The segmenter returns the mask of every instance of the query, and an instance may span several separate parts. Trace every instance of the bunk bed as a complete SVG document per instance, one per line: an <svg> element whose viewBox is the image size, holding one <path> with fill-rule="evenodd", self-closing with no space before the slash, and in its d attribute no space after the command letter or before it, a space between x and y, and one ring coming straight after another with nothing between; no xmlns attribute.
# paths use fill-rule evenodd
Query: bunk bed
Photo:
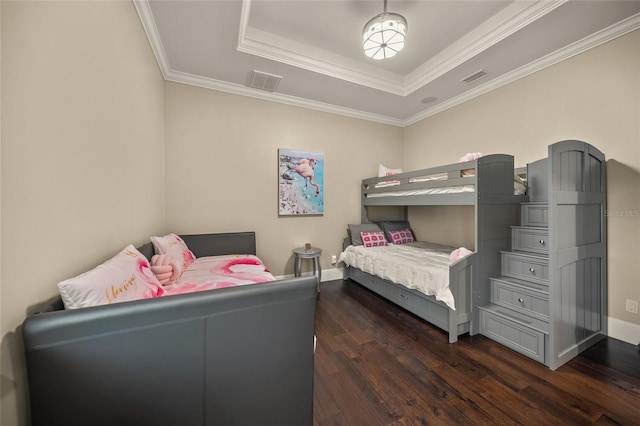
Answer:
<svg viewBox="0 0 640 426"><path fill-rule="evenodd" d="M408 221L408 206L474 206L475 244L473 253L449 265L448 287L453 296L455 309L431 296L395 283L346 264L344 271L345 279L351 279L423 319L446 331L450 343L456 342L459 335L466 333L478 334L478 307L490 302L489 276L494 275L500 270L500 251L510 246L510 226L515 225L518 219L518 204L527 200L520 190L514 192L514 181L519 181L515 173L513 156L501 154L482 156L476 160L402 173L391 176L363 179L361 189L361 220L362 224L398 220L402 223ZM352 244L351 234L344 241L345 248Z"/></svg>

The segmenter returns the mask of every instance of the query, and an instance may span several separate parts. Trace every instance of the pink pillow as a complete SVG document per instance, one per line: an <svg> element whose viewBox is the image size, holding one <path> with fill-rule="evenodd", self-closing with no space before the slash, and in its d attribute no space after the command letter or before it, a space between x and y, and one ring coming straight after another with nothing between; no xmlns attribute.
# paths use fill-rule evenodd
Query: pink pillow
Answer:
<svg viewBox="0 0 640 426"><path fill-rule="evenodd" d="M73 278L60 282L57 286L66 309L73 309L163 296L164 292L159 282L151 271L149 261L133 245L129 245L114 257L93 269Z"/></svg>
<svg viewBox="0 0 640 426"><path fill-rule="evenodd" d="M464 247L460 247L460 248L454 250L450 255L450 259L451 263L454 263L463 258L473 253L473 252L469 250Z"/></svg>
<svg viewBox="0 0 640 426"><path fill-rule="evenodd" d="M195 261L195 257L181 238L174 233L159 237L155 236L151 238L156 254L169 254L178 264L181 271L185 270Z"/></svg>
<svg viewBox="0 0 640 426"><path fill-rule="evenodd" d="M361 238L365 247L371 247L388 246L387 241L382 231L375 232L361 232Z"/></svg>
<svg viewBox="0 0 640 426"><path fill-rule="evenodd" d="M379 164L379 170L378 177L393 176L393 175L402 173L404 171L401 169L392 169L388 168L381 164ZM379 182L375 187L380 187L397 185L401 182L398 180L394 180L390 181Z"/></svg>
<svg viewBox="0 0 640 426"><path fill-rule="evenodd" d="M393 244L403 244L415 242L414 241L413 235L410 229L403 229L401 230L389 231L389 235Z"/></svg>

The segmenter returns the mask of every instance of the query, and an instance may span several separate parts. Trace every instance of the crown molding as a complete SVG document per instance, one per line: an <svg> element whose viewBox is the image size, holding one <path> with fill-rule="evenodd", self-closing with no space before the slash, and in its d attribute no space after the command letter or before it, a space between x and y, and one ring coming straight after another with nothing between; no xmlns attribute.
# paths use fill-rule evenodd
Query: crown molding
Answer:
<svg viewBox="0 0 640 426"><path fill-rule="evenodd" d="M242 4L239 34L237 49L238 51L278 62L375 89L402 96L406 95L403 76L339 55L260 30L250 27L248 23L251 9L251 0L245 0Z"/></svg>
<svg viewBox="0 0 640 426"><path fill-rule="evenodd" d="M406 76L405 95L410 94L493 46L517 31L523 28L567 2L569 0L555 0L544 2L520 2L516 1L485 22L480 26L467 34L417 68Z"/></svg>
<svg viewBox="0 0 640 426"><path fill-rule="evenodd" d="M238 95L251 97L314 110L395 126L402 126L402 120L395 118L329 104L277 93L267 92L251 88L245 86L172 70L170 66L149 5L148 0L134 0L133 2L142 24L161 72L165 80ZM241 25L240 36L243 32L247 25Z"/></svg>
<svg viewBox="0 0 640 426"><path fill-rule="evenodd" d="M153 16L148 0L132 0L142 24L163 77L166 79L170 69L169 63Z"/></svg>
<svg viewBox="0 0 640 426"><path fill-rule="evenodd" d="M253 28L249 27L249 18L251 10L251 0L244 0L242 6L237 50L246 53L361 85L401 96L407 96L473 57L477 55L560 6L569 0L557 0L541 2L514 2L490 19L414 70L404 76L384 71L361 62L325 51Z"/></svg>
<svg viewBox="0 0 640 426"><path fill-rule="evenodd" d="M377 69L367 72L356 68L364 68L360 63L349 58L327 52L321 52L316 48L252 28L248 28L244 38L237 47L238 51L267 59L342 80L396 95L405 96L404 84L402 76L392 73L384 73ZM338 65L341 61L345 65Z"/></svg>
<svg viewBox="0 0 640 426"><path fill-rule="evenodd" d="M176 71L170 71L165 78L165 80L238 95L310 109L379 123L402 127L404 123L399 119L377 114L370 113L358 110L310 100L283 94L255 89L242 85L213 79Z"/></svg>
<svg viewBox="0 0 640 426"><path fill-rule="evenodd" d="M407 126L439 113L503 86L584 52L640 28L640 14L635 15L558 50L526 65L487 82L424 111L408 118L402 122L402 126Z"/></svg>

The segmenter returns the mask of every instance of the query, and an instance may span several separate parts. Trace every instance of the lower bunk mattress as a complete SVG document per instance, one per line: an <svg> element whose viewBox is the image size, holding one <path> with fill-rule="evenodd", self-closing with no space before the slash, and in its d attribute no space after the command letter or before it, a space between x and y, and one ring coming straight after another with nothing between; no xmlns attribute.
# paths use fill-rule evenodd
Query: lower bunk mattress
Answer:
<svg viewBox="0 0 640 426"><path fill-rule="evenodd" d="M401 245L390 244L383 247L347 246L340 256L340 261L351 267L357 268L367 273L434 297L439 301L447 305L451 310L455 310L455 300L449 286L450 268L451 264L450 255L456 248L448 246L425 242L415 242Z"/></svg>

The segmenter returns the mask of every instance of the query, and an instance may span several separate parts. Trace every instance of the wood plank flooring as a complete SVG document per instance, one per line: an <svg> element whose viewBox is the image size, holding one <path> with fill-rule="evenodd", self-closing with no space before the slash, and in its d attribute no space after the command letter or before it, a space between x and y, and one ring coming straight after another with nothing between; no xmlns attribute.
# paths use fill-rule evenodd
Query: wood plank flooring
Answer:
<svg viewBox="0 0 640 426"><path fill-rule="evenodd" d="M603 424L640 425L640 353L637 346L612 339L604 340L555 371L548 368L482 336L463 335L456 344L449 344L445 332L427 323L351 281L338 280L324 283L318 299L316 322L317 345L315 357L314 400L314 426L334 425L365 426L384 425L437 425L441 424L470 425L570 425Z"/></svg>

